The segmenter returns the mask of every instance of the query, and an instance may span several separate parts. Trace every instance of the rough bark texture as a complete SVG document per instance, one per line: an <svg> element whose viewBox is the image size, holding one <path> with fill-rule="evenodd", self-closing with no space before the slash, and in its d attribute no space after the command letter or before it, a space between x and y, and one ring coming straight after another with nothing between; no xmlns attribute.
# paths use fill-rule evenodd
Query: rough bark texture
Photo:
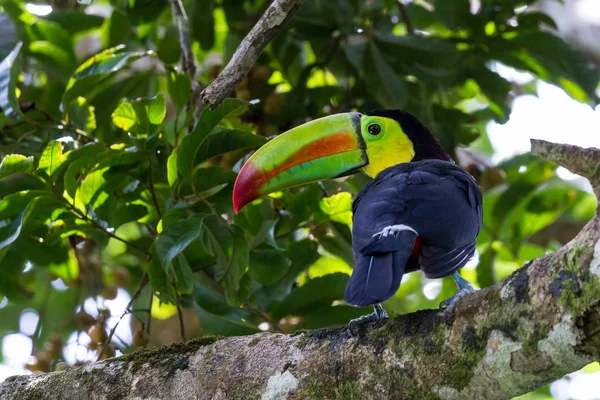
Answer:
<svg viewBox="0 0 600 400"><path fill-rule="evenodd" d="M425 310L365 328L355 337L350 336L345 328L323 329L290 336L281 334L263 333L245 337L203 338L188 343L138 352L130 355L46 375L12 377L0 385L0 399L23 399L109 398L232 399L507 399L539 387L600 358L600 217L598 213L572 241L555 253L546 255L528 264L500 283L466 297L459 302L451 321L445 321L440 310ZM584 174L597 168L600 150L534 141L532 151ZM600 185L594 172L591 176L596 193Z"/></svg>
<svg viewBox="0 0 600 400"><path fill-rule="evenodd" d="M276 36L292 17L302 4L303 0L274 0L270 5L264 14L240 44L230 61L216 79L202 92L201 96L202 100L213 108L219 104L232 92L248 73L268 43Z"/></svg>

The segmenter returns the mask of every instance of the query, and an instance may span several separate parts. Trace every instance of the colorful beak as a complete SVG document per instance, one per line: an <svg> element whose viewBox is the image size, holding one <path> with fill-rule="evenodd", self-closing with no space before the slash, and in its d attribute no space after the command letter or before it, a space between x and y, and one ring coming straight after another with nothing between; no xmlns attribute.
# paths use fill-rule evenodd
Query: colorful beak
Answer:
<svg viewBox="0 0 600 400"><path fill-rule="evenodd" d="M233 205L236 213L247 204L260 197L279 190L311 182L333 178L349 174L368 164L365 145L360 130L361 113L353 112L328 116L306 123L280 135L263 146L244 164L237 177L233 191Z"/></svg>

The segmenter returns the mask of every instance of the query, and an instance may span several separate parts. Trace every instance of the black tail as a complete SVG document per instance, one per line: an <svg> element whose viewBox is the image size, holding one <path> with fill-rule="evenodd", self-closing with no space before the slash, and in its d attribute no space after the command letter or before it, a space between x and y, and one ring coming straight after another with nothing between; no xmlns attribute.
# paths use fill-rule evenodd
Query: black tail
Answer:
<svg viewBox="0 0 600 400"><path fill-rule="evenodd" d="M352 275L347 285L344 298L348 304L359 306L371 305L382 302L392 297L398 289L417 234L410 231L402 231L395 236L374 240L380 244L372 243L365 247L357 257ZM394 245L390 246L393 241Z"/></svg>

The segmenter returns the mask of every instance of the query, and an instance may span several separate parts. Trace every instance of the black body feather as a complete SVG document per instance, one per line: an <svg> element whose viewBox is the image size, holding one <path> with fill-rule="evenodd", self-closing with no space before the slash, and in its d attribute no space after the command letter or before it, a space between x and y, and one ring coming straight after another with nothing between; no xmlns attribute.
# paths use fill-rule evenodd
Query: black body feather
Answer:
<svg viewBox="0 0 600 400"><path fill-rule="evenodd" d="M471 175L453 163L436 159L427 159L422 161L399 164L383 171L358 194L353 203L353 250L355 261L355 268L346 288L345 299L351 305L367 305L382 302L393 296L398 289L403 274L421 269L428 278L439 278L450 275L465 265L475 253L475 241L482 223L482 196L478 185ZM409 230L403 230L395 235L385 237L373 236L387 227L399 224L409 226L417 232L421 244L420 253L411 255L417 234Z"/></svg>

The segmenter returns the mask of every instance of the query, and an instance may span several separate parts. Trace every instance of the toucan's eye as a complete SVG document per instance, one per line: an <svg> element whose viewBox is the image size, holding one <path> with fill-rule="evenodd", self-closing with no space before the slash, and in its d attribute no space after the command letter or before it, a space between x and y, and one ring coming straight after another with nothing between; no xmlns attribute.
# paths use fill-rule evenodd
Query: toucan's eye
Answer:
<svg viewBox="0 0 600 400"><path fill-rule="evenodd" d="M381 130L381 125L374 123L375 124L370 124L367 128L368 131L370 135L376 136L380 134L382 129Z"/></svg>

